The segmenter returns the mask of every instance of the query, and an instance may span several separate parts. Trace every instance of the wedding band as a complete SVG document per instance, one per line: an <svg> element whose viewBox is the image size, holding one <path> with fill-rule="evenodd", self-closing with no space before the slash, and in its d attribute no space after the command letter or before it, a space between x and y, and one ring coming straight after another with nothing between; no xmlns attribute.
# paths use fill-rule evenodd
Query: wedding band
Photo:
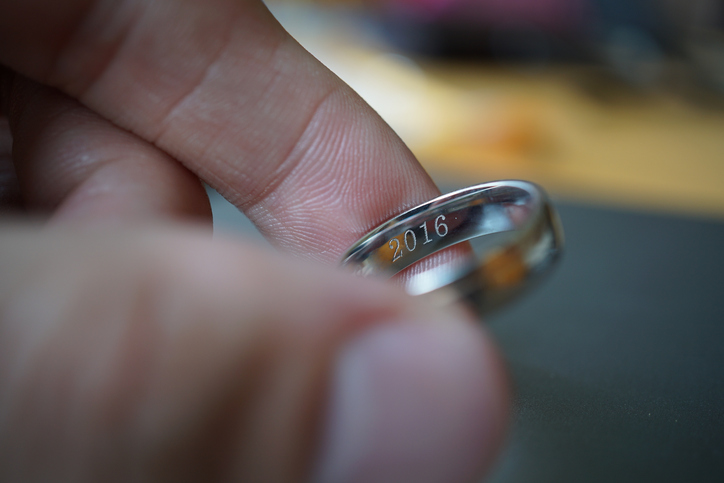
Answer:
<svg viewBox="0 0 724 483"><path fill-rule="evenodd" d="M504 305L529 288L554 266L561 254L563 243L563 233L556 213L543 190L535 184L523 181L497 181L470 187L441 196L407 211L385 222L358 240L344 255L342 264L353 268L356 273L363 275L383 275L390 277L424 258L453 245L475 239L476 256L466 257L411 276L406 283L407 293L427 297L437 304L448 304L458 300L464 300L473 305L479 314L486 314Z"/></svg>

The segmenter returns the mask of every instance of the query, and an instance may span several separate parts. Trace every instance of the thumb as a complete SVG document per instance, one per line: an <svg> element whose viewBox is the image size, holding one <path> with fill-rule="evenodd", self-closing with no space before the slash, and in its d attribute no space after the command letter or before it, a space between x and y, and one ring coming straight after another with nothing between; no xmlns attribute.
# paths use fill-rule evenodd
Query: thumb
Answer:
<svg viewBox="0 0 724 483"><path fill-rule="evenodd" d="M469 482L485 471L502 438L507 414L507 387L499 358L480 328L459 315L429 311L394 287L305 264L231 241L213 241L200 234L158 229L135 232L64 232L17 229L0 231L0 273L13 275L0 278L0 481L112 481L205 481L286 482L309 480L323 482Z"/></svg>

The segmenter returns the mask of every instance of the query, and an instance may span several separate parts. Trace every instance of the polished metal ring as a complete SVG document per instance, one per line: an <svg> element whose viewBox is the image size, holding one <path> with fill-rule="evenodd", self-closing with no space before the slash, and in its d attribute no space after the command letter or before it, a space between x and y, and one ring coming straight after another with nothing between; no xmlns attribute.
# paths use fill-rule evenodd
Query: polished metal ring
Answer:
<svg viewBox="0 0 724 483"><path fill-rule="evenodd" d="M390 277L422 259L450 246L473 239L474 256L461 257L457 260L411 276L406 282L406 289L410 294L423 296L440 305L448 304L461 299L467 301L482 315L501 307L530 287L555 265L561 254L563 243L563 234L558 217L543 190L535 184L523 181L497 181L474 186L443 195L409 210L385 222L361 238L344 254L342 264L353 268L356 273L367 276L380 274Z"/></svg>

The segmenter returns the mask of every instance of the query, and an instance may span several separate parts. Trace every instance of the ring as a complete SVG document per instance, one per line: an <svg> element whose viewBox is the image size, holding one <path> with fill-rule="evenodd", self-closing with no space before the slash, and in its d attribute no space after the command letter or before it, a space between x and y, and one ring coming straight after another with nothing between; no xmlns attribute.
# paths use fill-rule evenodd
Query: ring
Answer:
<svg viewBox="0 0 724 483"><path fill-rule="evenodd" d="M563 232L557 215L544 191L535 184L523 181L497 181L470 187L441 196L409 210L385 222L358 240L343 256L342 265L352 267L355 272L363 276L382 275L390 277L424 258L453 245L476 238L474 247L475 254L411 276L405 287L408 293L431 299L433 303L444 305L459 300L467 301L481 315L490 313L507 303L533 285L552 268L560 257L563 246Z"/></svg>

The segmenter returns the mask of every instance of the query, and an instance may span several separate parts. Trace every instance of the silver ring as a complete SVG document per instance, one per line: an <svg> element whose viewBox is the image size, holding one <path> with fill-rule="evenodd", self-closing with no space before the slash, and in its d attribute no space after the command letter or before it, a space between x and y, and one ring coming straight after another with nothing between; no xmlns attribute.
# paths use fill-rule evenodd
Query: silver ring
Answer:
<svg viewBox="0 0 724 483"><path fill-rule="evenodd" d="M502 306L530 287L555 265L561 254L563 245L563 233L556 213L543 190L535 184L523 181L497 181L470 187L441 196L407 211L385 222L361 238L344 254L342 264L353 268L356 273L363 275L384 275L390 277L420 260L448 247L466 241L475 239L475 257L461 259L412 276L405 285L409 294L423 296L442 306L462 299L472 304L479 314L486 314Z"/></svg>

